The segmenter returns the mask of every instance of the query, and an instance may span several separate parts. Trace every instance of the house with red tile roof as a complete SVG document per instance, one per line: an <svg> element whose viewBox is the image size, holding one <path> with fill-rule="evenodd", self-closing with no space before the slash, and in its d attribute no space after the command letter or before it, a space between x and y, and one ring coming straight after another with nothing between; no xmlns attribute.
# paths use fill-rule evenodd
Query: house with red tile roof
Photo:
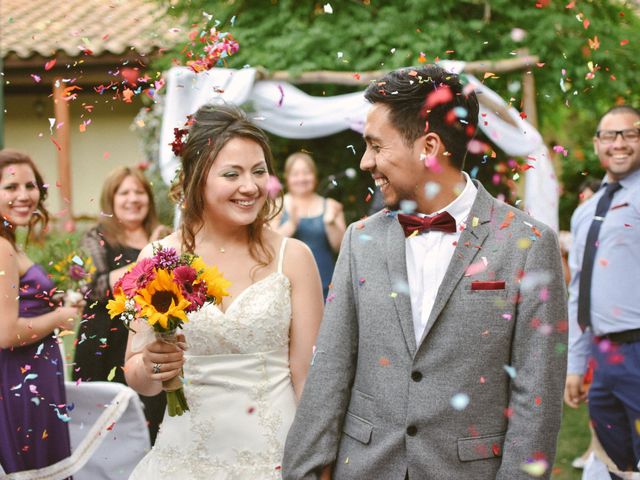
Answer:
<svg viewBox="0 0 640 480"><path fill-rule="evenodd" d="M3 126L4 147L26 151L36 161L50 187L49 208L56 218L64 220L87 217L96 217L99 213L99 198L103 177L118 164L133 165L145 161L136 133L131 128L136 115L143 106L142 96L153 97L160 86L160 73L148 70L150 61L183 39L184 33L176 19L167 15L166 5L146 0L1 0L0 5L0 51L4 107Z"/></svg>

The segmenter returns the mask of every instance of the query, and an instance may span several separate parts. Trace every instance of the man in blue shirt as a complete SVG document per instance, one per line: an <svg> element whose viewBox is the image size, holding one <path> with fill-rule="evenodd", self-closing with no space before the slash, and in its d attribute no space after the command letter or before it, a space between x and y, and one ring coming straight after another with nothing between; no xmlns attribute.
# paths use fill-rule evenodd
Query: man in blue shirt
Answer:
<svg viewBox="0 0 640 480"><path fill-rule="evenodd" d="M569 346L568 369L565 390L565 402L574 409L587 395L583 379L589 355L594 359L594 379L588 394L590 416L598 438L607 454L621 471L637 471L640 455L640 110L624 105L612 108L602 117L594 138L594 149L607 173L600 190L588 201L578 207L572 216L571 227L573 241L569 262L572 277L569 292Z"/></svg>

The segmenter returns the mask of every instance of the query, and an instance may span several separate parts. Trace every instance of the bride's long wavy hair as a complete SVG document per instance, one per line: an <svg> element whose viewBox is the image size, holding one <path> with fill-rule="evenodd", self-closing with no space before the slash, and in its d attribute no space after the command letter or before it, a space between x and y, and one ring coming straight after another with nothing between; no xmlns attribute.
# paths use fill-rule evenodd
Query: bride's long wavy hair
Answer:
<svg viewBox="0 0 640 480"><path fill-rule="evenodd" d="M234 138L241 137L255 142L262 148L269 174L274 176L273 158L266 134L249 120L243 110L231 105L216 105L210 104L202 107L191 117L187 140L181 152L182 167L177 180L171 190L171 197L180 204L182 215L180 228L182 239L182 249L186 252L195 253L195 236L203 226L204 196L207 177L212 164L223 147ZM265 227L279 212L281 201L267 194L267 199L254 222L249 225L249 253L257 261L259 266L266 266L273 260L274 254L264 242L263 231Z"/></svg>

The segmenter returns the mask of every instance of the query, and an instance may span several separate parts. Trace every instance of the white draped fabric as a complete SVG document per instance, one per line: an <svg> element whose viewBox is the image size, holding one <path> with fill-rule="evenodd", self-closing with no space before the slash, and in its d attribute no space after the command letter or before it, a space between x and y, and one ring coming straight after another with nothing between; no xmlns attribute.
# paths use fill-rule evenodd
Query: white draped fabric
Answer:
<svg viewBox="0 0 640 480"><path fill-rule="evenodd" d="M287 138L301 139L323 137L349 128L361 133L369 105L364 99L363 92L327 97L316 97L308 95L289 83L268 80L256 81L256 70L252 68L238 70L218 68L196 74L190 69L183 67L173 67L167 74L167 89L161 134L160 165L163 178L168 184L173 178L180 161L173 155L169 144L174 140L173 129L184 125L187 115L193 113L204 104L217 101L242 105L251 112L251 117L255 123L268 132ZM525 173L525 206L528 213L558 231L558 183L547 149L539 132L530 124L521 118L518 111L504 102L502 98L475 78L468 75L480 101L480 116L479 128L501 149L508 155L525 157L532 168ZM443 62L442 66L452 71L463 71L465 62Z"/></svg>

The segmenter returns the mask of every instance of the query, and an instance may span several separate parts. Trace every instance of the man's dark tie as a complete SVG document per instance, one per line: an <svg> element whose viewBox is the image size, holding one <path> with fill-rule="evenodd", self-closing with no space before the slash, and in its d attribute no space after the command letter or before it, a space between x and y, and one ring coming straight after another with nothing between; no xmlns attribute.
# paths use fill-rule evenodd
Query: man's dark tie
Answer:
<svg viewBox="0 0 640 480"><path fill-rule="evenodd" d="M580 276L578 300L578 322L583 332L587 327L591 327L591 293L592 277L595 257L598 247L598 238L600 229L606 215L611 205L614 194L622 187L618 182L607 183L605 192L598 202L596 209L595 216L591 224L587 235Z"/></svg>
<svg viewBox="0 0 640 480"><path fill-rule="evenodd" d="M447 212L442 212L430 217L421 217L417 215L410 215L398 213L397 218L405 233L406 237L410 236L413 232L417 231L420 233L428 231L440 231L448 233L456 233L456 223L454 218Z"/></svg>

